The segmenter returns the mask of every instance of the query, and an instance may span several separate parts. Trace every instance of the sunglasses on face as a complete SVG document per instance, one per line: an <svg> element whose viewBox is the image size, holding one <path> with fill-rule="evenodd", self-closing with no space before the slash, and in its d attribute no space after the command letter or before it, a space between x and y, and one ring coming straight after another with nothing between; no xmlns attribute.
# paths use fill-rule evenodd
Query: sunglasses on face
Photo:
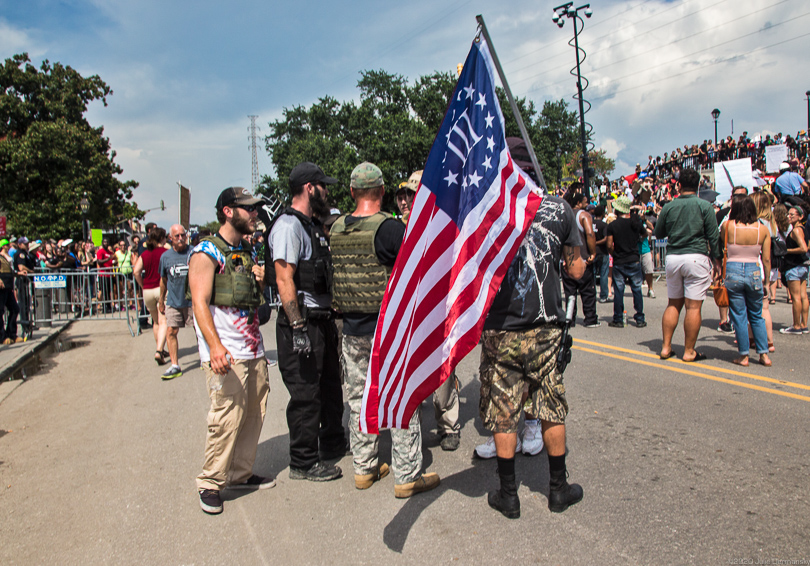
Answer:
<svg viewBox="0 0 810 566"><path fill-rule="evenodd" d="M260 205L256 204L250 205L239 205L235 204L231 206L233 207L231 208L239 208L244 210L249 213L253 212L258 210Z"/></svg>

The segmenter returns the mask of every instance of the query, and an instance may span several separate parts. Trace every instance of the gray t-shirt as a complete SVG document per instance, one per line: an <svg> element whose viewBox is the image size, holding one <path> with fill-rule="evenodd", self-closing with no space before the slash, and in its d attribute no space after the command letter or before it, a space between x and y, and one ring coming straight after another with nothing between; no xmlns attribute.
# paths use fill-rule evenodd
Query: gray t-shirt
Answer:
<svg viewBox="0 0 810 566"><path fill-rule="evenodd" d="M188 262L192 249L190 245L185 252L179 253L172 249L168 250L161 255L159 266L159 275L167 279L167 290L166 305L176 309L191 307L191 301L185 299L185 284L188 274Z"/></svg>
<svg viewBox="0 0 810 566"><path fill-rule="evenodd" d="M268 239L268 244L271 250L273 261L282 260L297 267L300 261L310 259L312 254L312 245L310 236L305 229L299 219L290 214L284 214L275 221ZM332 299L330 294L316 295L299 289L298 294L302 296L304 305L311 308L330 308Z"/></svg>

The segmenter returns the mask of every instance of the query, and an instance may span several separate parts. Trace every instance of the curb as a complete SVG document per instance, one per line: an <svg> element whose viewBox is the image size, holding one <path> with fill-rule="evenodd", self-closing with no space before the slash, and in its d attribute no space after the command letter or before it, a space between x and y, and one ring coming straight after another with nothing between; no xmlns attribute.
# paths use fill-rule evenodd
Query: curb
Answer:
<svg viewBox="0 0 810 566"><path fill-rule="evenodd" d="M33 358L39 354L50 345L67 329L71 326L73 321L68 321L60 327L54 330L40 341L28 350L23 352L20 356L7 366L0 370L0 388L5 389L9 389L10 379L17 371L28 363ZM20 385L26 380L14 380L18 382L11 387L5 394L0 393L0 404Z"/></svg>

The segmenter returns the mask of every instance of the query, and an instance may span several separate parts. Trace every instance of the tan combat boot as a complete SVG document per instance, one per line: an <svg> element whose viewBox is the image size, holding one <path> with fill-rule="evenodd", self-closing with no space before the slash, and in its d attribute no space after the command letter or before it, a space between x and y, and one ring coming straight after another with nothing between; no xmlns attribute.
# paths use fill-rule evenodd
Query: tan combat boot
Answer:
<svg viewBox="0 0 810 566"><path fill-rule="evenodd" d="M415 494L431 490L438 486L441 481L437 473L426 473L416 480L407 484L395 485L395 498L408 498Z"/></svg>
<svg viewBox="0 0 810 566"><path fill-rule="evenodd" d="M355 474L355 480L356 488L362 490L370 488L373 484L375 482L387 476L389 472L389 466L385 463L381 463L375 472L368 474L361 475Z"/></svg>

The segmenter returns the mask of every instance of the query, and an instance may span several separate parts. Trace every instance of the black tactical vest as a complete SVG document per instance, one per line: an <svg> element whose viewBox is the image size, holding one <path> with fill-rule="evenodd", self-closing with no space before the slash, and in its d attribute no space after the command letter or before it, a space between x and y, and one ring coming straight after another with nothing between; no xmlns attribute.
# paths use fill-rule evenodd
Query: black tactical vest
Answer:
<svg viewBox="0 0 810 566"><path fill-rule="evenodd" d="M274 293L278 294L275 269L270 242L270 233L277 220L283 215L291 215L296 217L301 223L306 233L310 235L312 252L309 259L299 259L293 277L293 281L298 291L305 291L314 295L323 295L330 294L332 285L333 267L329 244L319 220L310 218L291 207L287 207L283 212L272 220L265 233L265 281L271 288Z"/></svg>

